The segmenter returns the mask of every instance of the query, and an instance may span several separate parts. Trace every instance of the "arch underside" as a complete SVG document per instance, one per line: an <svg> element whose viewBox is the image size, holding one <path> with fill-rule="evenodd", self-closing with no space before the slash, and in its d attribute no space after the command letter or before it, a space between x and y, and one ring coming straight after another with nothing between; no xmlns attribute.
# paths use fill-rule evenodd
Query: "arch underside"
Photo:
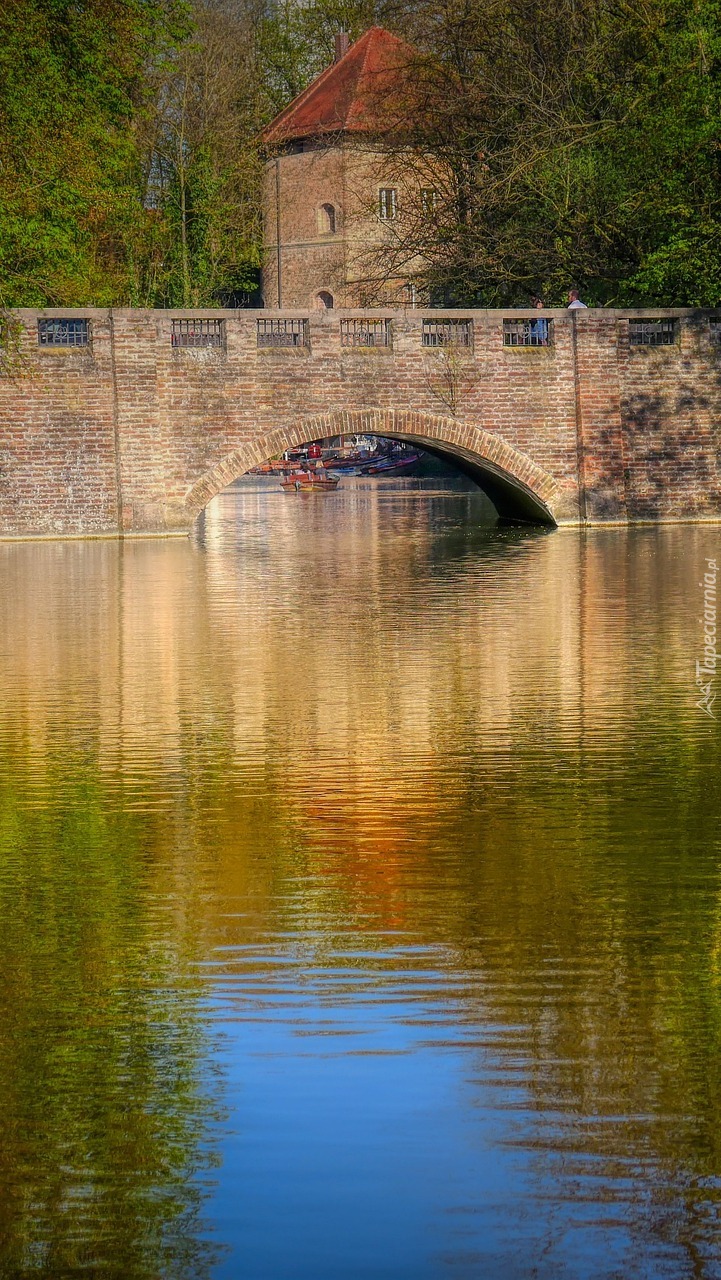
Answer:
<svg viewBox="0 0 721 1280"><path fill-rule="evenodd" d="M223 459L197 482L186 496L186 509L192 521L217 493L252 468L285 451L317 439L344 434L367 434L387 437L410 443L454 461L460 470L475 480L495 505L500 517L511 520L555 525L556 481L529 458L498 437L482 429L455 419L419 413L378 409L365 411L342 411L300 419L291 426L274 429L241 446Z"/></svg>

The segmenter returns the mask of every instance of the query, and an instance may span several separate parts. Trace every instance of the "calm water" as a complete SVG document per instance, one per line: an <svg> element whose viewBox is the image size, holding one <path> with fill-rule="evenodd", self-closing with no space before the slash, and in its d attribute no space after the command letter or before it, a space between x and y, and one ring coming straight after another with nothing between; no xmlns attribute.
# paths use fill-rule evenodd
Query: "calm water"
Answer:
<svg viewBox="0 0 721 1280"><path fill-rule="evenodd" d="M721 1277L721 759L719 725L694 707L704 558L721 555L721 531L708 527L578 533L484 528L484 502L474 491L346 483L335 495L284 495L272 485L246 482L214 501L194 541L0 545L0 1276L271 1280Z"/></svg>

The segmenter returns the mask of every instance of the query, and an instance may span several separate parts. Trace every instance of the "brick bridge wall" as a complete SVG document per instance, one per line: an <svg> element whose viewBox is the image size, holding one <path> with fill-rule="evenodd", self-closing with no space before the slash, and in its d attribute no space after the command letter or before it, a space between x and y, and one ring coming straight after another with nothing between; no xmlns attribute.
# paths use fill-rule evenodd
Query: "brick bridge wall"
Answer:
<svg viewBox="0 0 721 1280"><path fill-rule="evenodd" d="M696 311L626 312L601 310L544 312L553 322L553 344L535 349L503 346L503 320L532 313L491 311L424 313L428 319L472 318L473 349L449 355L422 346L422 311L393 312L390 348L352 349L340 346L340 317L365 313L326 312L310 315L308 349L258 349L256 321L278 314L268 311L153 311L137 310L19 311L0 361L0 536L56 536L185 531L214 493L254 464L292 444L339 431L366 429L424 443L452 455L482 479L501 509L564 523L721 518L721 333L712 313ZM171 345L172 320L199 316L224 321L221 349L177 349ZM39 317L88 317L91 345L79 349L38 346ZM632 347L628 319L645 316L676 318L675 342L668 347Z"/></svg>

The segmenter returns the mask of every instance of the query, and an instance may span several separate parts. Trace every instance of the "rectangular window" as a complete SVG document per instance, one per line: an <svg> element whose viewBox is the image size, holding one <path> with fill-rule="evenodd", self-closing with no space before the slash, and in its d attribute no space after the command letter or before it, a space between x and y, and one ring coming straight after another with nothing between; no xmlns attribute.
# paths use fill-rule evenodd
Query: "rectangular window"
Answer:
<svg viewBox="0 0 721 1280"><path fill-rule="evenodd" d="M380 318L364 318L362 319L342 319L340 323L341 345L348 347L361 347L365 348L386 347L390 346L390 320Z"/></svg>
<svg viewBox="0 0 721 1280"><path fill-rule="evenodd" d="M546 347L551 344L553 335L552 326L552 320L540 317L531 319L511 319L503 321L503 345L510 347Z"/></svg>
<svg viewBox="0 0 721 1280"><path fill-rule="evenodd" d="M452 345L469 348L472 346L473 336L473 321L469 319L444 319L442 320L423 320L422 343L423 347L442 347Z"/></svg>
<svg viewBox="0 0 721 1280"><path fill-rule="evenodd" d="M676 332L676 319L630 319L629 324L629 340L631 345L638 346L649 346L674 345Z"/></svg>
<svg viewBox="0 0 721 1280"><path fill-rule="evenodd" d="M397 215L397 190L393 188L383 188L379 190L379 215L381 220L386 221L394 220Z"/></svg>
<svg viewBox="0 0 721 1280"><path fill-rule="evenodd" d="M422 214L426 217L431 217L435 215L437 208L437 193L435 189L430 188L420 189Z"/></svg>
<svg viewBox="0 0 721 1280"><path fill-rule="evenodd" d="M90 337L90 328L88 319L66 318L60 319L38 319L38 343L42 346L71 347L85 347L89 345Z"/></svg>
<svg viewBox="0 0 721 1280"><path fill-rule="evenodd" d="M279 319L257 319L257 347L262 348L296 348L309 347L309 323L307 319Z"/></svg>
<svg viewBox="0 0 721 1280"><path fill-rule="evenodd" d="M225 344L224 324L223 320L199 319L176 319L171 322L171 347L176 348L223 348Z"/></svg>

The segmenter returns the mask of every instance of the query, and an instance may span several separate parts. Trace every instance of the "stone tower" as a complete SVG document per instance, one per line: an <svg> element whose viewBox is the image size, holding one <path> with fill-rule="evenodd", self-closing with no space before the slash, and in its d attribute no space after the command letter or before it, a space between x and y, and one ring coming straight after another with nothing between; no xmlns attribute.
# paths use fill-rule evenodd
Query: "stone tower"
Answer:
<svg viewBox="0 0 721 1280"><path fill-rule="evenodd" d="M407 88L415 50L382 28L373 27L349 48L345 36L336 37L336 60L269 125L265 132L264 243L263 294L265 307L292 309L410 304L415 300L413 275L424 264L411 259L399 270L390 247L398 237L402 211L423 202L425 207L434 195L416 166L398 164L404 116L411 110Z"/></svg>

